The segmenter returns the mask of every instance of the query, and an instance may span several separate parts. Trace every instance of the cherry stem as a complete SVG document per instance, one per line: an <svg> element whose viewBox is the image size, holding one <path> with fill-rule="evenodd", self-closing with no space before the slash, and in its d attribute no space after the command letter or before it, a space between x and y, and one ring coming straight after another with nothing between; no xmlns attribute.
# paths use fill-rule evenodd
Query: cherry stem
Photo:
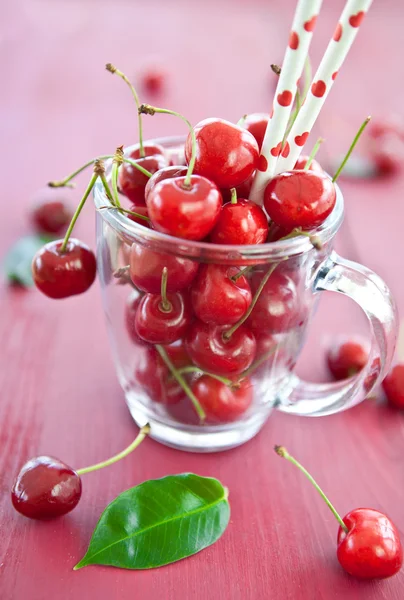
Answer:
<svg viewBox="0 0 404 600"><path fill-rule="evenodd" d="M237 192L236 188L231 188L231 204L237 204Z"/></svg>
<svg viewBox="0 0 404 600"><path fill-rule="evenodd" d="M100 209L98 210L118 210L118 211L135 217L148 222L150 221L150 218L146 216L127 209L125 209L120 206L119 207L115 206L102 206L98 208Z"/></svg>
<svg viewBox="0 0 404 600"><path fill-rule="evenodd" d="M109 155L105 155L92 159L70 174L63 179L58 181L50 181L48 184L49 187L57 188L58 187L74 187L74 185L69 182L87 168L92 165L98 160L104 160L113 159L114 155ZM139 165L133 160L123 156L123 162L128 163L141 172L147 177L150 178L153 174Z"/></svg>
<svg viewBox="0 0 404 600"><path fill-rule="evenodd" d="M191 401L201 421L204 421L206 418L206 414L202 406L183 377L178 371L170 359L165 349L160 345L155 345L155 347L164 362L170 371L172 375L177 381Z"/></svg>
<svg viewBox="0 0 404 600"><path fill-rule="evenodd" d="M253 372L266 361L269 357L275 353L276 349L276 347L274 347L257 360L258 361L253 362L251 366L243 372L241 374L239 378L239 380L243 379L244 377L248 376Z"/></svg>
<svg viewBox="0 0 404 600"><path fill-rule="evenodd" d="M66 250L69 239L74 227L77 220L86 201L92 190L99 175L98 173L94 172L94 173L80 202L72 218L63 240L62 244L59 250L59 252L63 254Z"/></svg>
<svg viewBox="0 0 404 600"><path fill-rule="evenodd" d="M364 130L371 119L371 116L368 116L361 125L343 160L342 161L333 178L332 181L334 183L336 182L352 153Z"/></svg>
<svg viewBox="0 0 404 600"><path fill-rule="evenodd" d="M115 463L129 455L132 451L136 449L150 432L150 426L148 424L141 428L139 434L135 439L126 449L103 462L97 463L91 466L80 469L76 471L79 476L101 469Z"/></svg>
<svg viewBox="0 0 404 600"><path fill-rule="evenodd" d="M270 66L272 71L278 76L281 74L281 67L279 65L275 64L271 64Z"/></svg>
<svg viewBox="0 0 404 600"><path fill-rule="evenodd" d="M183 186L188 189L191 185L191 178L193 171L196 159L196 137L194 129L191 124L189 120L179 113L178 112L162 108L155 107L147 104L142 104L139 108L139 113L153 115L156 113L163 114L168 114L179 118L185 122L189 129L191 136L192 143L192 147L191 158L188 167L187 172Z"/></svg>
<svg viewBox="0 0 404 600"><path fill-rule="evenodd" d="M318 237L314 235L307 231L305 231L300 227L298 227L293 229L290 233L280 239L279 241L285 241L283 240L293 239L300 236L303 236L308 238L315 249L320 250L322 249L322 245Z"/></svg>
<svg viewBox="0 0 404 600"><path fill-rule="evenodd" d="M231 386L234 382L231 380L227 378L211 373L197 367L193 366L186 366L179 369L178 368L178 373L183 374L196 372L201 373L219 381L226 385Z"/></svg>
<svg viewBox="0 0 404 600"><path fill-rule="evenodd" d="M318 138L309 156L305 166L303 169L307 171L310 167L321 145L324 141L324 139L320 137L321 138Z"/></svg>
<svg viewBox="0 0 404 600"><path fill-rule="evenodd" d="M139 111L140 103L139 97L134 86L123 72L118 69L110 63L106 63L106 69L113 74L117 74L130 88L136 104L138 111L138 119L139 141L140 155L143 159L145 157L145 153L143 143L143 136L142 117Z"/></svg>
<svg viewBox="0 0 404 600"><path fill-rule="evenodd" d="M120 208L121 206L119 198L118 185L118 174L119 168L123 161L123 146L121 146L116 149L116 152L113 159L113 163L112 167L111 176L112 189L114 198L114 204Z"/></svg>
<svg viewBox="0 0 404 600"><path fill-rule="evenodd" d="M244 267L243 269L239 270L239 272L234 275L230 277L231 281L235 282L241 277L249 273L253 268L253 266L249 265L251 266Z"/></svg>
<svg viewBox="0 0 404 600"><path fill-rule="evenodd" d="M113 203L114 205L114 199L108 183L104 173L103 173L99 175L100 178L104 188L106 194L112 205ZM110 207L113 208L115 207Z"/></svg>
<svg viewBox="0 0 404 600"><path fill-rule="evenodd" d="M281 446L275 446L274 449L277 454L283 458L284 458L296 466L306 477L312 484L330 509L333 514L346 534L350 531L335 508L317 483L307 470L293 457L289 454L285 447Z"/></svg>
<svg viewBox="0 0 404 600"><path fill-rule="evenodd" d="M243 127L246 119L248 115L246 114L245 114L238 120L237 124L238 125L236 126Z"/></svg>
<svg viewBox="0 0 404 600"><path fill-rule="evenodd" d="M161 284L161 297L162 299L159 305L159 307L163 312L167 313L171 312L172 308L172 304L168 301L167 296L168 269L165 266L162 271Z"/></svg>
<svg viewBox="0 0 404 600"><path fill-rule="evenodd" d="M235 331L247 320L251 313L261 293L269 278L280 262L278 262L271 265L266 273L262 279L249 307L243 317L229 329L223 333L223 337L225 340L229 340Z"/></svg>

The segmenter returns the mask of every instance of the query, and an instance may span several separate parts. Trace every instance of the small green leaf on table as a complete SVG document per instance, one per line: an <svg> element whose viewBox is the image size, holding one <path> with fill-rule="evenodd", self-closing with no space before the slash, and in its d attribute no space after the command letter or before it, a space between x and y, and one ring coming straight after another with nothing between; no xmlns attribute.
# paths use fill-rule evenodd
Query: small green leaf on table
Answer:
<svg viewBox="0 0 404 600"><path fill-rule="evenodd" d="M31 267L33 258L35 254L49 239L41 236L31 235L22 238L15 243L9 250L4 259L3 264L3 270L7 278L10 283L16 283L25 287L29 287L33 285Z"/></svg>
<svg viewBox="0 0 404 600"><path fill-rule="evenodd" d="M216 542L224 532L229 522L230 512L227 489L217 480L187 473L145 482L120 494L104 511L95 529L86 554L74 568L76 570L89 565L107 565L129 569L148 569L162 566L182 559L198 552Z"/></svg>

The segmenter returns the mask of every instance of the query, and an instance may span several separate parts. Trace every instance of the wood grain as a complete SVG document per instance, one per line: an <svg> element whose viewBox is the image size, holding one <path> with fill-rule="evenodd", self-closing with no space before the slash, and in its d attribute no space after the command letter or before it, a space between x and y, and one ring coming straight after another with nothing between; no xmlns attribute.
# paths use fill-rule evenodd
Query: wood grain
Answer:
<svg viewBox="0 0 404 600"><path fill-rule="evenodd" d="M383 582L358 582L340 570L335 554L337 525L306 481L290 465L272 453L274 443L284 443L312 471L342 513L359 506L371 506L389 513L403 533L404 515L402 508L404 417L371 400L344 414L313 420L274 414L262 432L246 446L216 456L184 454L147 440L134 455L106 471L86 475L83 500L71 516L48 523L29 522L12 511L8 492L15 472L32 454L54 454L77 468L101 460L126 446L136 434L114 374L107 341L97 284L86 296L55 303L32 291L19 291L0 286L0 338L2 342L0 372L0 600L93 600L173 599L276 600L401 600L404 596L404 574ZM295 2L206 0L202 3L183 0L118 1L20 0L11 3L1 0L0 47L1 72L0 115L0 141L3 161L0 254L28 228L27 207L34 192L49 179L61 177L89 157L132 142L136 135L136 120L131 98L124 85L104 71L103 65L110 60L134 77L152 58L167 68L167 90L158 102L184 113L193 121L215 115L236 121L244 112L269 110L273 84L268 64L281 61ZM218 477L229 487L232 510L231 524L220 542L195 557L153 572L127 572L98 566L72 573L72 567L83 554L100 512L119 492L146 479L185 471ZM358 124L369 113L380 115L402 110L402 81L392 73L401 68L402 45L400 0L376 2L327 103L319 128L331 151L347 147ZM337 243L339 251L376 269L391 286L402 311L404 307L402 267L403 178L381 182L343 182L348 218ZM325 295L316 317L298 371L314 381L326 378L323 360L324 346L335 333L367 331L361 313L346 300ZM333 31L343 1L325 3L314 42L313 56L316 63ZM147 136L171 134L183 130L175 119L156 116L145 123ZM92 206L88 206L76 232L90 243L94 242Z"/></svg>

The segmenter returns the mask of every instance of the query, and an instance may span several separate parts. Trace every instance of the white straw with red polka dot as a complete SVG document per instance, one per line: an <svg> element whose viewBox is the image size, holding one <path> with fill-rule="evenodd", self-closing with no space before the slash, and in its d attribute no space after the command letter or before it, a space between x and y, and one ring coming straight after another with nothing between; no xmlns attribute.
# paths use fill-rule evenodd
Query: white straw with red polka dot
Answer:
<svg viewBox="0 0 404 600"><path fill-rule="evenodd" d="M365 15L372 4L372 0L348 0L332 38L316 73L305 102L300 111L289 134L287 141L289 152L287 157L278 157L275 174L293 168L298 158L333 84L338 72L342 65L355 38Z"/></svg>
<svg viewBox="0 0 404 600"><path fill-rule="evenodd" d="M262 146L259 167L255 176L250 195L250 199L262 205L263 197L263 191L267 183L274 175L278 155L282 148L282 144L296 93L298 80L302 73L309 48L318 13L321 7L322 0L298 0L287 47L275 94L272 116L268 124ZM286 144L282 151L286 155L289 149Z"/></svg>

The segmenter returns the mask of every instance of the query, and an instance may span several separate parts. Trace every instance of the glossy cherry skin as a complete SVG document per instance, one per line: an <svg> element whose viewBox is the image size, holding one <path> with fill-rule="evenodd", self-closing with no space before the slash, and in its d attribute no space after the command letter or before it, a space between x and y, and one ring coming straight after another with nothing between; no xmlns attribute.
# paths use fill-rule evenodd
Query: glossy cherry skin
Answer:
<svg viewBox="0 0 404 600"><path fill-rule="evenodd" d="M309 156L305 155L301 155L297 160L294 167L294 170L304 170L305 167L309 158ZM314 171L320 173L324 173L324 171L319 163L314 159L313 159L308 170Z"/></svg>
<svg viewBox="0 0 404 600"><path fill-rule="evenodd" d="M127 214L127 217L131 220L147 228L151 228L151 222L140 218L130 214ZM132 205L129 210L140 215L147 216L148 218L148 210L146 206L140 206Z"/></svg>
<svg viewBox="0 0 404 600"><path fill-rule="evenodd" d="M268 235L268 220L262 208L255 203L244 199L239 199L236 204L228 203L223 206L216 224L210 235L210 242L220 244L239 244L252 245L264 243Z"/></svg>
<svg viewBox="0 0 404 600"><path fill-rule="evenodd" d="M340 526L338 533L338 543L337 554L338 560L345 571L358 578L367 579L385 578L396 574L401 568L403 561L403 552L399 534L395 526L387 516L374 509L364 508L358 508L348 513L343 519L350 532L346 533Z"/></svg>
<svg viewBox="0 0 404 600"><path fill-rule="evenodd" d="M253 399L253 388L252 383L248 377L244 378L235 386L231 387L207 375L203 375L192 384L192 391L199 401L205 411L207 422L214 423L223 423L235 421L245 413L251 404Z"/></svg>
<svg viewBox="0 0 404 600"><path fill-rule="evenodd" d="M396 364L392 369L382 383L383 389L386 395L388 402L392 407L403 409L404 407L404 364Z"/></svg>
<svg viewBox="0 0 404 600"><path fill-rule="evenodd" d="M192 313L189 298L181 292L167 293L167 300L171 307L169 310L164 310L163 301L160 294L145 294L140 301L137 310L135 320L135 328L137 333L140 338L149 343L160 344L170 344L181 338L185 333L191 321Z"/></svg>
<svg viewBox="0 0 404 600"><path fill-rule="evenodd" d="M253 113L248 115L243 122L243 127L249 131L253 135L256 140L258 144L259 149L261 150L262 145L268 123L269 119L269 113Z"/></svg>
<svg viewBox="0 0 404 600"><path fill-rule="evenodd" d="M305 318L301 300L299 299L296 286L292 277L287 273L275 270L270 276L261 293L247 321L248 326L258 334L265 333L278 333L286 331L298 325ZM250 283L254 295L257 290L266 272L257 271L253 273Z"/></svg>
<svg viewBox="0 0 404 600"><path fill-rule="evenodd" d="M141 338L139 336L136 330L136 318L137 310L141 300L142 296L139 295L129 297L129 298L126 304L125 311L125 322L126 330L130 338L135 344L140 345L146 345L146 342ZM134 293L137 294L136 290Z"/></svg>
<svg viewBox="0 0 404 600"><path fill-rule="evenodd" d="M255 174L255 170L252 175L245 181L241 184L235 188L237 193L237 198L244 199L248 198L250 193ZM222 188L221 193L223 198L223 202L227 203L231 201L231 189L226 188Z"/></svg>
<svg viewBox="0 0 404 600"><path fill-rule="evenodd" d="M222 336L229 327L212 324L207 324L200 321L195 321L189 328L186 338L186 348L193 361L198 367L211 372L224 375L231 376L242 372L249 367L255 358L256 350L256 343L254 335L246 326L242 325L235 331L228 341Z"/></svg>
<svg viewBox="0 0 404 600"><path fill-rule="evenodd" d="M152 223L155 229L164 233L177 237L192 240L201 240L208 235L216 223L222 206L222 197L216 185L204 177L193 175L191 179L190 187L185 187L185 177L170 178L159 182L149 193L147 200L147 205Z"/></svg>
<svg viewBox="0 0 404 600"><path fill-rule="evenodd" d="M94 254L87 245L76 239L70 238L64 253L59 252L64 240L56 240L48 243L39 250L34 257L32 265L33 278L36 286L41 292L53 299L59 299L83 293L92 285L96 276L96 260Z"/></svg>
<svg viewBox="0 0 404 600"><path fill-rule="evenodd" d="M336 193L335 186L326 174L309 170L288 171L275 176L266 187L264 194L264 206L270 218L280 227L291 230L296 227L301 227L305 229L312 229L322 224L334 208L336 200Z"/></svg>
<svg viewBox="0 0 404 600"><path fill-rule="evenodd" d="M149 194L154 187L161 181L166 179L170 179L176 177L185 176L188 170L187 166L173 165L164 168L154 173L148 181L146 185L145 191L145 195L146 201Z"/></svg>
<svg viewBox="0 0 404 600"><path fill-rule="evenodd" d="M168 254L163 254L137 244L133 244L130 253L130 273L131 279L135 286L142 291L157 294L161 291L161 280L164 267L167 267L168 273L167 292L175 292L181 290L189 286L194 279L197 273L199 264L191 260Z"/></svg>
<svg viewBox="0 0 404 600"><path fill-rule="evenodd" d="M201 175L212 181L220 188L232 188L238 186L250 177L257 167L259 156L258 145L253 135L243 128L221 119L211 118L202 121L194 127L197 147L196 158L194 173ZM185 153L188 164L189 163L192 151L192 142L191 137L189 133L185 146Z"/></svg>
<svg viewBox="0 0 404 600"><path fill-rule="evenodd" d="M367 363L369 354L368 350L364 343L354 340L344 339L334 344L327 352L327 361L328 367L335 380L340 380L348 378L356 374L364 368Z"/></svg>
<svg viewBox="0 0 404 600"><path fill-rule="evenodd" d="M250 286L246 278L241 275L235 282L230 278L241 271L236 267L230 267L223 265L208 264L201 266L191 289L191 298L193 310L198 318L205 323L213 323L219 325L227 325L234 324L242 318L251 304L252 298Z"/></svg>
<svg viewBox="0 0 404 600"><path fill-rule="evenodd" d="M163 361L155 348L149 346L146 351L136 369L135 376L137 383L141 385L153 401L167 405L175 404L184 398L184 392L182 388L172 376L168 368ZM191 361L182 342L164 347L175 367L179 368L190 364Z"/></svg>
<svg viewBox="0 0 404 600"><path fill-rule="evenodd" d="M119 170L118 182L120 191L136 206L145 206L145 190L149 177L148 177L129 163L123 163ZM152 174L167 166L167 160L164 154L154 154L156 155L146 156L143 158L136 158L136 163L148 171Z"/></svg>
<svg viewBox="0 0 404 600"><path fill-rule="evenodd" d="M74 212L70 202L53 188L48 188L48 190L39 192L34 202L34 205L31 211L31 220L35 228L39 233L52 234L61 234L65 232L70 222Z"/></svg>
<svg viewBox="0 0 404 600"><path fill-rule="evenodd" d="M14 482L11 493L11 497L14 508L24 516L35 519L48 519L61 516L73 510L80 500L82 489L81 479L75 471L64 463L55 458L47 456L39 456L28 461L19 472Z"/></svg>

